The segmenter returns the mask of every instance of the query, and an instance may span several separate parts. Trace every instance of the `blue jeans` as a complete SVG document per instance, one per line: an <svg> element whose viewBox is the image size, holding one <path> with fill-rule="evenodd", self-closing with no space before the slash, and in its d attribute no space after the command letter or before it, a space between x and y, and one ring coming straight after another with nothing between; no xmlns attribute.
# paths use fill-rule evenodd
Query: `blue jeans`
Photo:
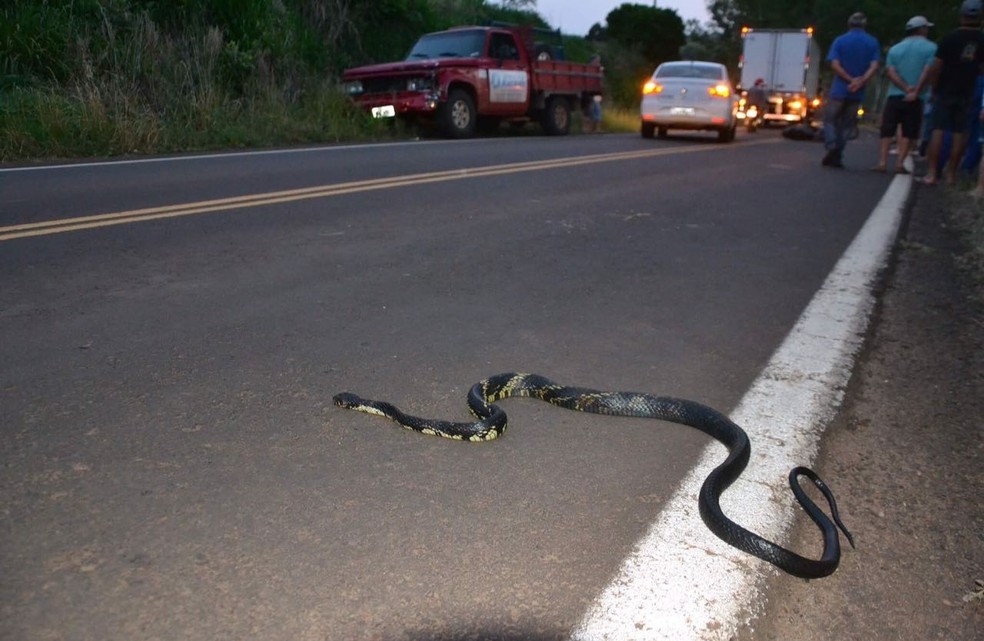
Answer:
<svg viewBox="0 0 984 641"><path fill-rule="evenodd" d="M846 145L847 141L857 136L857 116L859 101L855 100L846 100L828 99L825 108L823 128L825 147L828 151L842 151Z"/></svg>

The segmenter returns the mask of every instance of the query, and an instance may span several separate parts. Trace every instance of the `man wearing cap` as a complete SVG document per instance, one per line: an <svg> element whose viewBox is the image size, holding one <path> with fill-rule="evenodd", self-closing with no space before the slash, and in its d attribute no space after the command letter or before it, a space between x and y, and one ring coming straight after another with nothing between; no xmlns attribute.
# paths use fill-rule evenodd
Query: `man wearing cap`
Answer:
<svg viewBox="0 0 984 641"><path fill-rule="evenodd" d="M928 75L937 47L926 37L932 24L923 16L914 16L906 24L906 38L889 49L886 59L886 73L891 83L888 91L880 129L881 144L879 163L873 168L877 171L886 171L890 144L900 126L901 128L897 150L896 173L908 173L903 164L914 140L918 138L922 121L925 95L928 91Z"/></svg>
<svg viewBox="0 0 984 641"><path fill-rule="evenodd" d="M981 23L984 12L981 0L964 0L960 9L960 27L942 38L930 69L929 79L933 84L933 107L930 116L931 133L927 155L928 170L921 182L926 185L938 184L944 130L952 131L951 147L944 174L948 183L955 184L957 168L966 146L966 133L970 118L976 107L973 100L978 75L984 72L984 35L981 31Z"/></svg>
<svg viewBox="0 0 984 641"><path fill-rule="evenodd" d="M757 78L748 92L748 104L755 106L758 112L758 117L763 118L768 106L768 94L766 90L765 82L763 78Z"/></svg>
<svg viewBox="0 0 984 641"><path fill-rule="evenodd" d="M834 74L825 109L823 130L826 153L822 161L822 166L839 168L843 167L842 156L850 132L856 131L858 108L864 96L864 87L877 71L880 63L880 47L878 41L865 31L867 17L859 12L851 15L848 21L849 30L834 40L827 57Z"/></svg>

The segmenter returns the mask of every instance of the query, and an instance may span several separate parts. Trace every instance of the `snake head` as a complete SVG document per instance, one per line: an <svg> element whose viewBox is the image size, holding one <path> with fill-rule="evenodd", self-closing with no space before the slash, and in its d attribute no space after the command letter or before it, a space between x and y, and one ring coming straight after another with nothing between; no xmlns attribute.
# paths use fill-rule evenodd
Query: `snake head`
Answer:
<svg viewBox="0 0 984 641"><path fill-rule="evenodd" d="M356 395L348 392L344 392L338 394L333 397L334 403L339 407L349 409L353 409L363 404L362 399Z"/></svg>

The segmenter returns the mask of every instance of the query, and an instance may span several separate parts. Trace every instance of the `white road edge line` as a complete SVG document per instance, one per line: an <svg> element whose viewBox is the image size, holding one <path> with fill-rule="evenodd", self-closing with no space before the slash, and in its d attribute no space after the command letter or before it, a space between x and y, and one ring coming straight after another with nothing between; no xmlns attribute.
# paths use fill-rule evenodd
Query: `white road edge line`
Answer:
<svg viewBox="0 0 984 641"><path fill-rule="evenodd" d="M841 405L856 355L862 346L876 298L873 290L896 242L911 183L909 175L896 177L844 255L730 417L750 434L753 456L743 476L721 497L723 510L748 528L784 545L790 527L800 512L786 483L789 470L796 465L811 465L817 456L820 437ZM727 455L724 446L714 443L709 446L654 523L572 633L572 641L729 640L763 613L768 579L779 573L773 566L726 545L706 528L698 515L697 496L704 478ZM841 505L848 527L850 507ZM825 479L836 492L838 479Z"/></svg>

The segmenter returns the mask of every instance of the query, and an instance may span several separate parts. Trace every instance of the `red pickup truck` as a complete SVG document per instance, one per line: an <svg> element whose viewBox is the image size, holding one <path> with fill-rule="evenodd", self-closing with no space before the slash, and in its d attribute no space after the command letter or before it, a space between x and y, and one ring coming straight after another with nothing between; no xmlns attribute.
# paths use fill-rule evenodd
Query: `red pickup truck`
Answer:
<svg viewBox="0 0 984 641"><path fill-rule="evenodd" d="M549 135L563 135L569 133L572 110L586 105L602 92L602 69L599 63L586 64L557 60L556 52L536 43L536 30L528 27L484 27L474 26L427 34L421 37L404 61L347 69L343 74L344 88L354 101L377 118L402 117L434 122L444 134L456 138L472 137L478 129L494 129L501 122L539 121Z"/></svg>

